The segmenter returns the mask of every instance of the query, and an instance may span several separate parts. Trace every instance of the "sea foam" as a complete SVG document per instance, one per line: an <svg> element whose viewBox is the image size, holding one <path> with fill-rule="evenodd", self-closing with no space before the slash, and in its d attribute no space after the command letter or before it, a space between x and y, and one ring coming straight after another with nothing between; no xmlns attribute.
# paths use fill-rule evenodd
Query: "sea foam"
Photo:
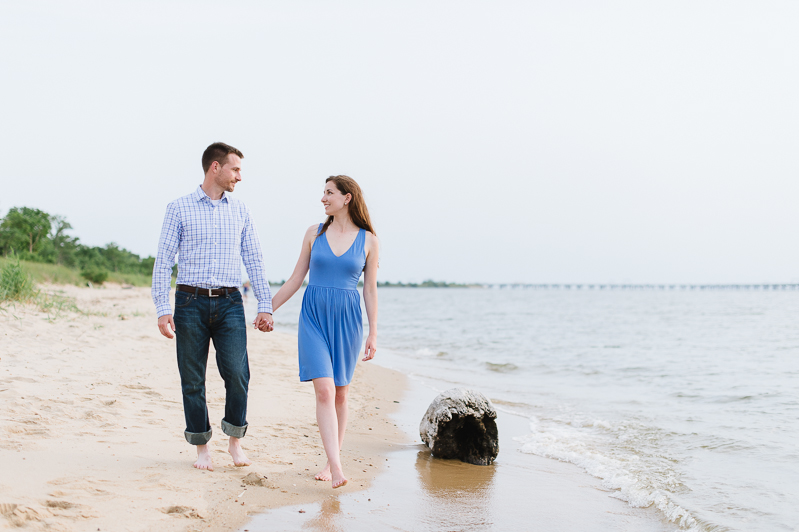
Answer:
<svg viewBox="0 0 799 532"><path fill-rule="evenodd" d="M632 507L654 507L681 531L694 532L708 532L720 529L717 525L702 522L676 500L680 492L687 490L680 480L679 475L669 464L668 457L649 456L635 445L638 440L656 437L628 424L616 425L607 420L582 418L575 416L571 419L549 420L543 421L535 417L530 418L531 434L514 438L522 444L519 450L523 452L574 464L593 476L602 480L603 487L614 491L613 496L625 501Z"/></svg>

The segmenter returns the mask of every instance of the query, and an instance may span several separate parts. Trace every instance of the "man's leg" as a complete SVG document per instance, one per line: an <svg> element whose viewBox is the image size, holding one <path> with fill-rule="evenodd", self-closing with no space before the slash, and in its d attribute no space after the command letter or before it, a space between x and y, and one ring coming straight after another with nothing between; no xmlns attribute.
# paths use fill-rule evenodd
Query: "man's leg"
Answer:
<svg viewBox="0 0 799 532"><path fill-rule="evenodd" d="M246 419L248 387L250 376L247 349L246 324L241 292L234 292L225 297L220 297L215 301L216 309L212 323L212 336L216 352L217 365L226 387L225 415L222 424L222 431L230 437L229 451L236 466L245 466L251 463L241 447L239 440L245 436L248 426Z"/></svg>
<svg viewBox="0 0 799 532"><path fill-rule="evenodd" d="M208 311L207 298L197 297L179 291L176 295L175 315L177 358L181 381L186 427L184 434L187 441L191 444L197 446L198 459L194 466L200 469L214 470L207 444L211 437L212 433L207 410L205 381L210 333L208 325Z"/></svg>

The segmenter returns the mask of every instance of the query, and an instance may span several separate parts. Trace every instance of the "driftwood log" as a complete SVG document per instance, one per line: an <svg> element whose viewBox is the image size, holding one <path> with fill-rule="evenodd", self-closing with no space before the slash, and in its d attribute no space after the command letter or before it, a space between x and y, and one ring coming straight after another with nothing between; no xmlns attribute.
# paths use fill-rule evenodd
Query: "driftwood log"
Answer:
<svg viewBox="0 0 799 532"><path fill-rule="evenodd" d="M496 411L490 401L480 392L459 388L455 388L444 392L435 398L428 408L420 424L420 436L424 443L430 448L433 455L440 458L456 458L468 463L479 465L490 465L495 460L499 450L496 420Z"/></svg>

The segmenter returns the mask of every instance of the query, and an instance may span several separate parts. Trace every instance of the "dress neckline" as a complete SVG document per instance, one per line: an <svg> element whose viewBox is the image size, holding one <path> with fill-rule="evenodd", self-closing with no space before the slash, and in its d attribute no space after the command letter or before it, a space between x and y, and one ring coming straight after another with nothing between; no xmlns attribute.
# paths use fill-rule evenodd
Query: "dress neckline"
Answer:
<svg viewBox="0 0 799 532"><path fill-rule="evenodd" d="M348 248L340 255L336 255L333 251L331 247L327 238L327 232L324 233L326 243L332 255L337 258L343 257L345 255L352 249L360 236L363 229L359 227L359 231L356 237Z"/></svg>

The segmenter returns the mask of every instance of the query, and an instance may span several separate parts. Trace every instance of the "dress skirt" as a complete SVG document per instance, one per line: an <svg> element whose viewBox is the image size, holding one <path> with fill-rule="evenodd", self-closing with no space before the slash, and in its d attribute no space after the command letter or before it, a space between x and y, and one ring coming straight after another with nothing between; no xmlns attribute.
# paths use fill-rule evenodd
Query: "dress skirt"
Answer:
<svg viewBox="0 0 799 532"><path fill-rule="evenodd" d="M359 292L355 290L312 285L308 285L304 293L298 331L299 375L301 381L307 381L317 378L332 377L336 386L346 386L351 382L363 340L363 326Z"/></svg>

